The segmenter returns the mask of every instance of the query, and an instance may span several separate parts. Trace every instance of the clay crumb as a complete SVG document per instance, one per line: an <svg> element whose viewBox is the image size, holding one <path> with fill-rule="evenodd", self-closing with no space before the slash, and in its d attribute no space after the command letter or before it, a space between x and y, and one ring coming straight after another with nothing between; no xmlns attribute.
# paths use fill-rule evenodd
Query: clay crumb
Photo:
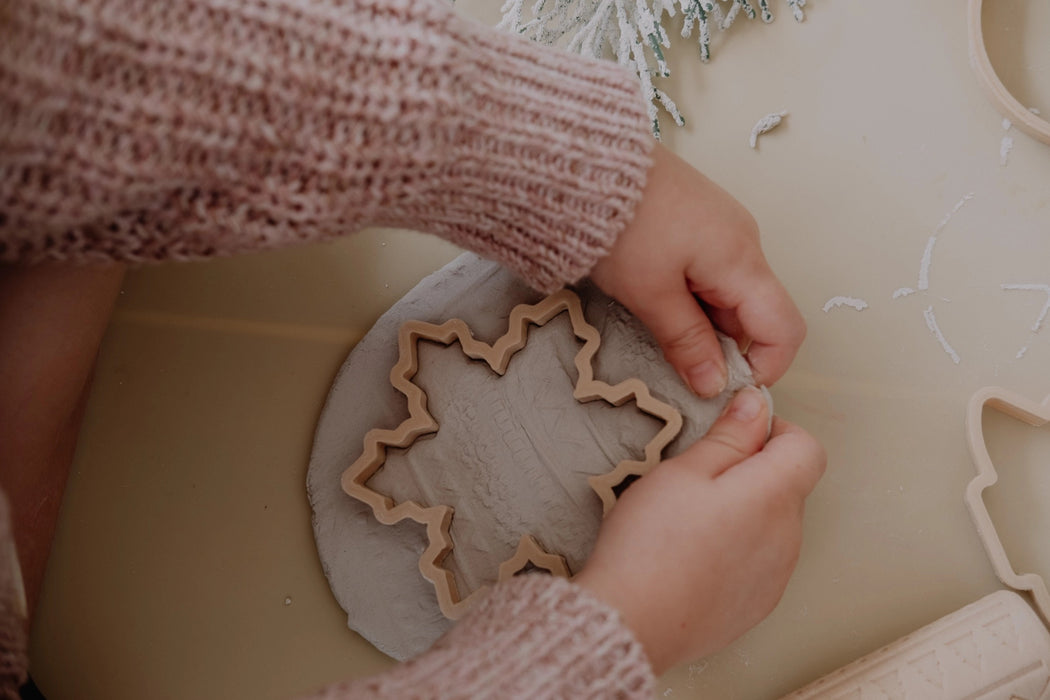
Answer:
<svg viewBox="0 0 1050 700"><path fill-rule="evenodd" d="M893 292L892 297L895 300L916 293L916 290L909 287L903 287L898 289Z"/></svg>
<svg viewBox="0 0 1050 700"><path fill-rule="evenodd" d="M709 663L705 661L701 661L690 665L688 668L689 678L692 679L701 674L705 671Z"/></svg>
<svg viewBox="0 0 1050 700"><path fill-rule="evenodd" d="M927 290L929 287L929 270L932 259L932 254L937 238L936 234L929 238L921 260L919 276L917 285L919 290Z"/></svg>
<svg viewBox="0 0 1050 700"><path fill-rule="evenodd" d="M828 300L821 309L826 313L835 308L846 306L854 309L858 311L862 311L868 307L867 302L859 298L844 296L835 296Z"/></svg>
<svg viewBox="0 0 1050 700"><path fill-rule="evenodd" d="M923 312L927 327L938 341L945 352L951 357L952 361L956 364L960 364L960 357L947 341L944 335L938 326L932 305Z"/></svg>
<svg viewBox="0 0 1050 700"><path fill-rule="evenodd" d="M929 289L929 271L932 259L932 253L938 237L941 232L947 225L954 215L969 201L974 197L974 193L970 192L962 197L942 219L937 226L934 233L930 237L928 241L921 260L918 283L918 290L923 291Z"/></svg>
<svg viewBox="0 0 1050 700"><path fill-rule="evenodd" d="M1000 289L1007 290L1030 291L1040 291L1047 294L1047 300L1036 320L1031 327L1031 333L1038 333L1050 310L1050 285L1046 284L1002 284Z"/></svg>
<svg viewBox="0 0 1050 700"><path fill-rule="evenodd" d="M1005 167L1008 162L1009 154L1014 145L1014 139L1010 136L1003 136L1001 140L1000 149L1000 166Z"/></svg>
<svg viewBox="0 0 1050 700"><path fill-rule="evenodd" d="M750 134L749 144L752 149L756 149L758 137L763 134L767 133L778 126L789 112L782 111L768 114L760 119L754 126Z"/></svg>
<svg viewBox="0 0 1050 700"><path fill-rule="evenodd" d="M934 235L938 235L948 223L955 214L968 202L976 195L972 191L960 198L952 208L942 219L935 230Z"/></svg>

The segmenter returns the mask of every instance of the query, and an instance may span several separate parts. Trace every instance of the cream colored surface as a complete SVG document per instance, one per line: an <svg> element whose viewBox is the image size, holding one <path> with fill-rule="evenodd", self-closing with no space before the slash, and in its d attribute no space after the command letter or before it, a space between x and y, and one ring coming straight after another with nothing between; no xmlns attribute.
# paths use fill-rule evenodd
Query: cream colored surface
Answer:
<svg viewBox="0 0 1050 700"><path fill-rule="evenodd" d="M683 131L664 126L669 144L744 201L761 223L767 255L809 320L810 336L793 369L773 390L778 411L816 433L829 449L830 469L809 503L805 546L796 575L775 614L721 655L673 670L661 680L658 695L672 697L765 698L785 693L999 588L963 505L962 494L973 473L964 439L965 402L982 385L998 383L1038 400L1050 393L1050 328L1031 334L1046 295L999 289L1002 283L1050 283L1050 149L1017 132L1007 167L999 167L1001 120L969 72L964 3L954 0L866 3L811 0L805 24L796 25L780 1L775 24L742 23L715 39L713 62L700 66L693 43L676 39L671 90L690 123ZM131 275L104 345L32 642L35 675L48 698L283 698L336 679L383 669L389 661L344 628L345 616L330 596L313 549L304 481L313 428L336 368L374 319L420 278L456 255L450 246L406 233L370 232L338 243L212 263L144 269ZM997 419L988 419L990 449L1003 481L986 495L1007 545L1025 551L1023 566L1050 566L1041 524L1050 488L1036 468L1045 466L1050 442ZM1050 4L1038 0L986 2L985 33L1000 76L1022 101L1050 115ZM917 286L920 258L937 225L962 197L974 195L943 228L932 253L928 291L893 300L894 289ZM752 151L747 140L755 119L786 108L791 114ZM928 330L922 312L929 307L961 362L954 364ZM841 295L864 299L869 308L820 311L826 300ZM498 2L475 0L462 6L493 18Z"/></svg>

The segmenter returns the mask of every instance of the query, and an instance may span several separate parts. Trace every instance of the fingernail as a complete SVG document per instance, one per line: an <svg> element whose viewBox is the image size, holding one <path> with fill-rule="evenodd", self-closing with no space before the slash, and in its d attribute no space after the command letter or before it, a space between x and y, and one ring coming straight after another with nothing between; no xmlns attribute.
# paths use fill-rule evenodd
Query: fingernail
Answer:
<svg viewBox="0 0 1050 700"><path fill-rule="evenodd" d="M688 373L688 382L696 394L704 398L710 398L716 396L726 389L727 383L727 378L724 372L714 361L708 360L695 367L691 368Z"/></svg>
<svg viewBox="0 0 1050 700"><path fill-rule="evenodd" d="M728 405L727 413L730 418L743 422L749 422L755 419L766 405L766 401L759 389L748 386L740 390Z"/></svg>

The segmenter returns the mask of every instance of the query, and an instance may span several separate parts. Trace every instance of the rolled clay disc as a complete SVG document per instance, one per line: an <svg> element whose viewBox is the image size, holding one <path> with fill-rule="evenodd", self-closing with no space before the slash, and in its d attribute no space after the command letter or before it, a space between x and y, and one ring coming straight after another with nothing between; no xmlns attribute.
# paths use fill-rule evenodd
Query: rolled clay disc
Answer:
<svg viewBox="0 0 1050 700"><path fill-rule="evenodd" d="M451 530L455 548L443 564L452 571L463 594L494 582L499 564L513 555L522 534L532 534L547 551L561 553L575 574L592 549L601 520L601 502L586 481L589 475L607 472L623 459L638 459L662 424L629 402L618 408L602 401L579 403L571 395L576 376L573 360L580 346L564 313L541 327L531 326L526 346L512 357L507 373L501 378L482 363L465 358L458 345L420 344L420 369L414 381L424 389L439 430L404 449L389 449L386 462L367 484L400 502L409 498L425 505L448 504L455 509ZM361 454L365 433L373 427L394 428L409 416L405 397L392 387L387 375L397 360L397 333L403 321L415 319L438 324L453 317L467 321L476 338L491 343L506 332L512 307L543 298L496 264L467 253L424 280L385 313L352 351L334 381L316 431L307 482L316 543L326 577L352 628L389 656L402 661L424 651L453 624L440 613L433 586L419 574L418 561L427 544L424 527L409 520L390 526L378 523L368 506L348 496L340 487L341 473ZM731 339L721 338L730 371L728 390L711 401L697 398L663 359L659 348L641 322L591 284L577 287L587 321L600 331L602 342L594 364L595 378L613 384L635 376L645 381L654 396L680 410L685 421L679 437L664 451L665 458L679 453L707 431L733 393L752 382L749 366Z"/></svg>

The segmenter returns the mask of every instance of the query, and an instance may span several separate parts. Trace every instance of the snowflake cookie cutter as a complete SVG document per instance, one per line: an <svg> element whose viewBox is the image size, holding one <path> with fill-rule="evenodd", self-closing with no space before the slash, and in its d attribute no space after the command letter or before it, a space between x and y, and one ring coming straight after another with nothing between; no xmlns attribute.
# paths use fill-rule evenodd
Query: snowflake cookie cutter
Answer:
<svg viewBox="0 0 1050 700"><path fill-rule="evenodd" d="M965 500L983 545L990 559L996 574L1004 584L1016 590L1031 592L1036 607L1044 621L1050 623L1050 593L1042 576L1034 573L1018 574L1011 564L982 496L983 491L998 482L998 474L987 449L983 434L982 415L985 408L992 408L1034 427L1041 427L1050 423L1050 395L1041 404L1000 387L986 387L976 391L968 404L966 432L970 451L977 473L966 489Z"/></svg>
<svg viewBox="0 0 1050 700"><path fill-rule="evenodd" d="M604 516L616 501L615 488L631 475L642 476L659 463L663 449L679 434L683 421L679 410L653 397L645 383L634 377L613 386L594 378L593 362L601 342L599 331L585 320L579 296L565 288L534 304L520 304L510 311L507 333L490 345L474 338L468 325L462 319L451 319L439 325L413 320L403 323L398 334L399 358L390 373L391 384L406 397L410 416L394 429L373 428L365 435L363 454L342 473L341 486L347 494L369 506L378 521L389 526L408 518L426 527L428 544L419 561L420 573L434 585L440 609L449 619L458 619L485 588L479 588L465 597L461 596L452 572L441 564L454 547L450 532L454 509L447 505L428 506L412 501L397 503L390 497L366 486L369 479L385 464L387 447L407 448L419 437L437 432L439 425L427 409L427 394L412 381L419 368L418 341L426 340L448 346L458 341L465 356L485 362L497 375L504 375L514 354L526 345L530 325L541 326L566 311L575 337L585 342L573 360L578 374L572 396L580 403L601 399L617 407L633 399L639 410L664 422L663 426L644 448L644 460L623 460L611 471L587 480L602 502ZM516 574L530 562L552 573L569 577L568 567L562 557L546 552L532 536L524 535L514 556L499 566L498 581Z"/></svg>

